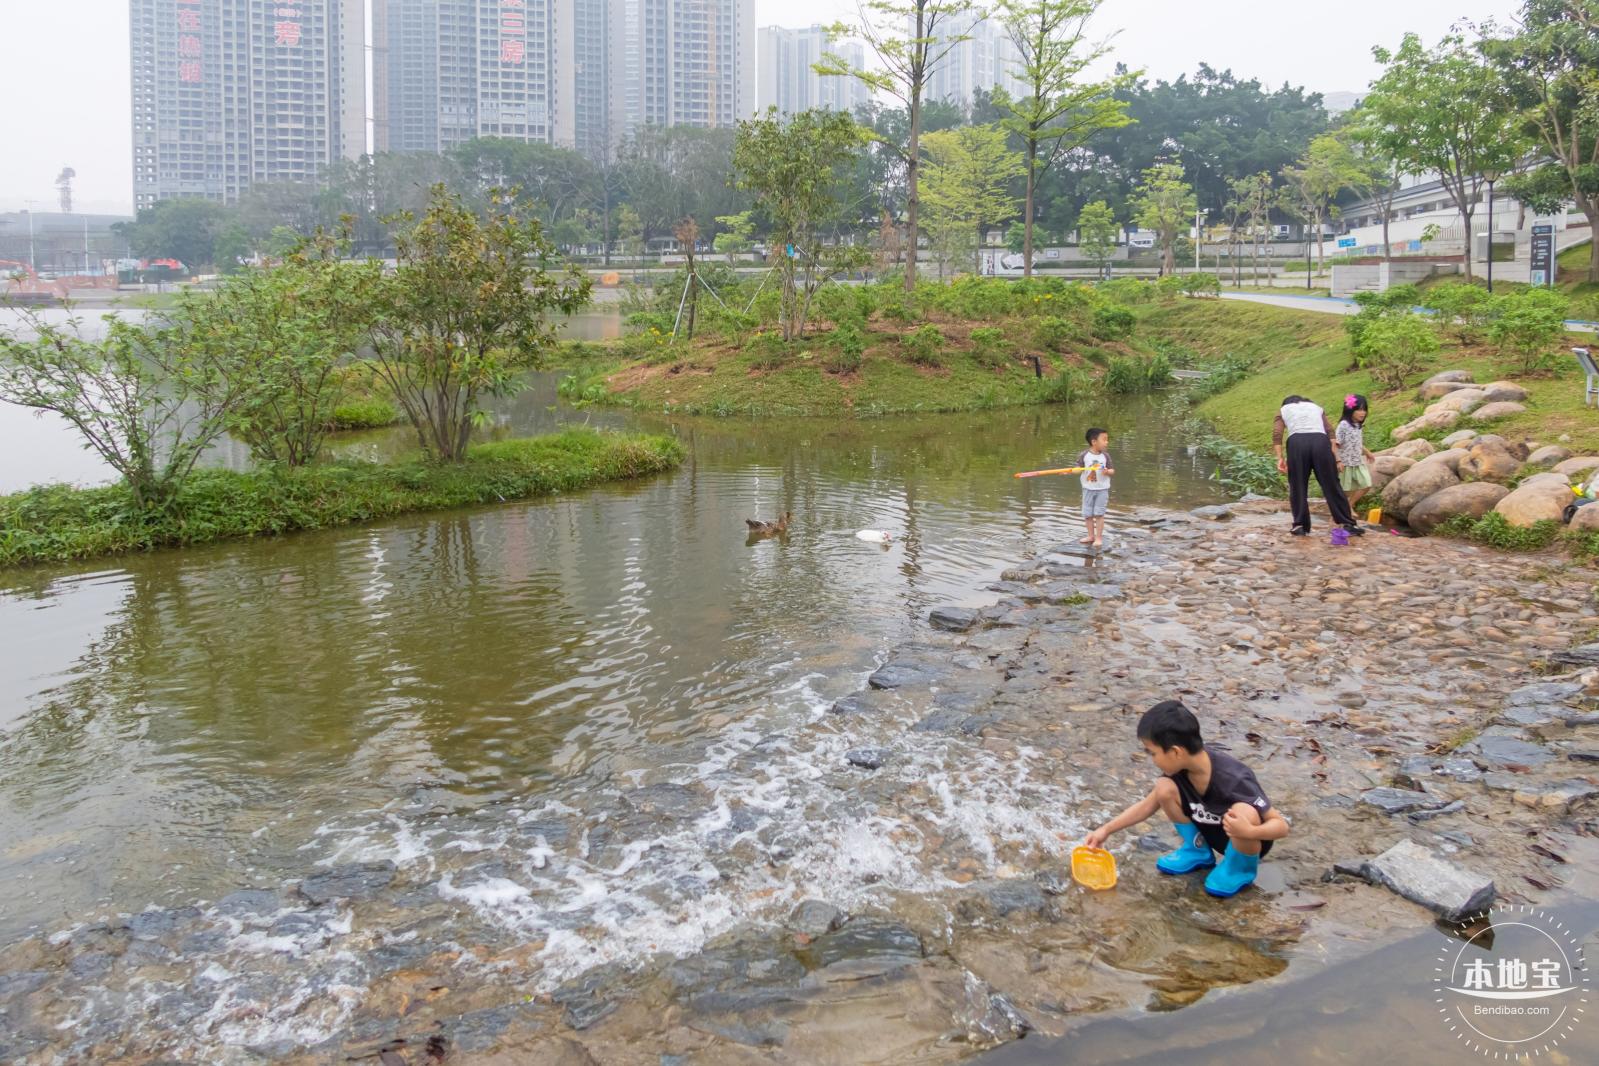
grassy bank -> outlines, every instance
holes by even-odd
[[[1385,394],[1366,371],[1355,366],[1341,316],[1238,302],[1187,301],[1146,314],[1140,326],[1151,335],[1165,336],[1210,356],[1238,355],[1256,361],[1250,373],[1232,387],[1199,403],[1196,413],[1228,438],[1257,451],[1269,451],[1272,417],[1285,394],[1301,393],[1335,413],[1343,396],[1354,391],[1372,398],[1367,442],[1374,450],[1388,446],[1390,431],[1420,414],[1427,404],[1416,399],[1414,387]],[[1491,423],[1494,433],[1549,442],[1569,435],[1569,447],[1582,455],[1599,449],[1599,418],[1583,407],[1581,378],[1574,358],[1562,356],[1554,373],[1543,376],[1520,376],[1513,362],[1489,346],[1464,346],[1447,339],[1432,370],[1465,369],[1481,383],[1512,377],[1530,392],[1527,412]]]
[[[168,512],[158,516],[140,515],[123,485],[83,489],[51,485],[0,497],[0,566],[50,562],[239,538],[267,536],[376,520],[407,513],[509,501],[566,492],[609,481],[650,475],[673,467],[682,459],[683,447],[671,437],[617,435],[577,430],[536,438],[503,441],[473,447],[466,462],[456,465],[339,463],[281,472],[202,471],[192,476]]]

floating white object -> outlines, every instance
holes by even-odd
[[[886,544],[891,542],[892,536],[888,531],[866,529],[858,531],[855,535],[860,540],[873,543]]]

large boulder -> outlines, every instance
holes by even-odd
[[[1482,517],[1511,491],[1504,486],[1484,481],[1453,485],[1429,496],[1412,507],[1407,518],[1408,525],[1415,531],[1429,535],[1439,526],[1456,516],[1465,515],[1474,519]]]
[[[1569,478],[1564,475],[1550,471],[1546,471],[1534,475],[1521,481],[1518,487],[1523,487],[1539,485],[1551,485],[1569,488],[1572,484]]]
[[[1408,441],[1420,434],[1425,432],[1450,429],[1460,419],[1460,412],[1451,410],[1437,410],[1429,408],[1424,414],[1394,430],[1391,434],[1394,440],[1402,442]]]
[[[1406,520],[1411,509],[1426,498],[1449,487],[1460,483],[1460,478],[1443,462],[1429,462],[1418,464],[1386,485],[1382,493],[1382,504],[1384,513],[1402,521]]]
[[[1519,402],[1501,401],[1486,403],[1476,409],[1473,415],[1474,420],[1484,422],[1524,413],[1527,409],[1525,405]]]
[[[1426,401],[1439,399],[1452,392],[1464,389],[1474,388],[1475,386],[1467,382],[1433,382],[1424,384],[1418,389],[1417,398]]]
[[[1500,380],[1481,387],[1486,394],[1488,403],[1503,402],[1526,402],[1529,398],[1529,393],[1525,388],[1513,382]]]
[[[1545,480],[1541,476],[1524,483],[1499,501],[1494,508],[1509,524],[1520,527],[1529,527],[1540,521],[1549,520],[1558,522],[1562,520],[1564,508],[1574,500],[1575,496],[1570,487]]]
[[[1459,465],[1458,472],[1462,478],[1467,480],[1497,482],[1507,481],[1519,471],[1522,462],[1502,444],[1492,442],[1473,445]]]
[[[1445,436],[1440,443],[1445,448],[1453,448],[1468,447],[1479,435],[1478,431],[1473,429],[1463,429]]]
[[[1421,459],[1416,465],[1420,465],[1428,463],[1439,463],[1445,465],[1458,476],[1462,476],[1462,464],[1468,453],[1465,449],[1448,449],[1443,451],[1436,452]]]
[[[1453,411],[1463,414],[1469,413],[1487,402],[1487,393],[1481,389],[1470,388],[1452,391],[1429,406],[1426,411]]]
[[[1593,503],[1577,508],[1569,527],[1573,531],[1586,533],[1599,532],[1599,503]]]
[[[1535,468],[1551,467],[1572,457],[1570,449],[1557,445],[1546,445],[1531,452],[1526,459],[1526,465]]]
[[[1439,383],[1470,383],[1474,380],[1472,374],[1468,371],[1456,369],[1438,372],[1432,375],[1423,382],[1423,387]]]
[[[1379,492],[1392,480],[1415,465],[1414,460],[1391,454],[1378,455],[1370,470],[1374,491]]]
[[[1553,471],[1573,478],[1577,478],[1589,471],[1599,468],[1599,456],[1583,456],[1563,460],[1553,466]]]
[[[1404,442],[1386,450],[1384,454],[1414,461],[1418,460],[1432,454],[1437,450],[1431,442],[1424,439],[1417,439]]]

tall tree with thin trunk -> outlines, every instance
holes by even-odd
[[[1549,161],[1506,184],[1507,192],[1540,213],[1553,213],[1566,201],[1574,202],[1594,231],[1599,232],[1599,0],[1526,0],[1520,19],[1520,32],[1508,40],[1485,39],[1481,47],[1504,76],[1526,131],[1540,147]],[[1590,242],[1589,282],[1599,282],[1599,241]]]
[[[955,129],[927,134],[925,141],[929,167],[926,177],[927,218],[929,231],[940,237],[934,243],[955,254],[946,257],[953,261],[970,251],[973,271],[980,274],[981,234],[985,226],[998,225],[1014,217],[1017,205],[1011,183],[1022,173],[1020,155],[1009,149],[1004,129],[991,126],[963,126]]]
[[[1197,206],[1194,190],[1185,180],[1183,167],[1176,163],[1160,163],[1144,171],[1143,181],[1131,200],[1134,220],[1140,228],[1146,228],[1154,232],[1162,252],[1162,274],[1173,274],[1176,268],[1175,253],[1176,240],[1193,219]]]
[[[1088,38],[1088,23],[1104,0],[1000,0],[995,11],[1020,58],[1012,73],[1025,85],[1026,95],[1016,99],[997,88],[993,99],[1005,113],[1001,125],[1022,141],[1026,184],[1022,250],[1025,276],[1032,277],[1035,206],[1038,184],[1054,163],[1065,154],[1084,145],[1097,132],[1130,124],[1127,101],[1116,98],[1116,92],[1134,84],[1142,72],[1120,71],[1110,79],[1078,83],[1085,70],[1111,52],[1108,41],[1093,43]]]
[[[1384,148],[1380,125],[1372,124],[1365,112],[1358,110],[1348,116],[1344,131],[1355,150],[1362,176],[1359,187],[1368,195],[1381,212],[1384,250],[1384,260],[1392,260],[1392,244],[1390,238],[1390,224],[1393,206],[1405,174],[1402,163],[1396,159]]]
[[[868,44],[880,64],[880,69],[858,68],[836,54],[828,53],[813,69],[821,75],[854,77],[872,89],[893,96],[905,105],[909,118],[906,144],[892,146],[902,157],[906,170],[906,265],[904,281],[907,292],[915,290],[922,114],[926,86],[936,66],[969,35],[961,31],[966,18],[975,12],[973,0],[857,0],[858,19],[854,25],[836,25],[831,30],[836,37],[858,36]]]
[[[1386,68],[1362,102],[1362,110],[1372,117],[1383,149],[1410,173],[1438,174],[1462,220],[1466,252],[1464,259],[1467,279],[1472,276],[1472,222],[1486,184],[1485,173],[1508,171],[1525,153],[1528,146],[1521,136],[1521,119],[1500,76],[1459,33],[1448,35],[1432,48],[1425,48],[1417,34],[1407,34],[1397,50],[1373,48],[1374,57]]]
[[[1366,176],[1347,140],[1334,134],[1324,134],[1315,138],[1297,165],[1283,168],[1282,175],[1285,181],[1284,206],[1313,229],[1317,246],[1318,272],[1325,267],[1323,226],[1332,213],[1334,199],[1342,190],[1362,187]]]

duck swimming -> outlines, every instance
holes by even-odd
[[[791,512],[784,512],[776,521],[766,522],[753,519],[745,519],[751,536],[770,536],[786,534],[791,520]]]
[[[868,529],[864,529],[856,532],[855,536],[859,539],[868,542],[882,544],[892,543],[892,534],[886,531]]]

